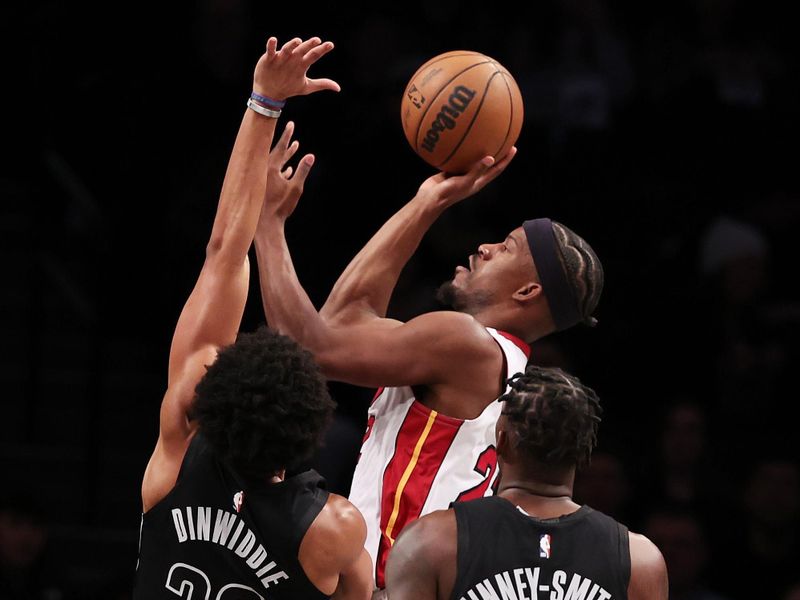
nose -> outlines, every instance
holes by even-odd
[[[479,257],[483,260],[487,260],[491,259],[497,248],[497,244],[481,244],[478,249],[478,253]]]

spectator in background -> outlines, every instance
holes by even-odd
[[[700,521],[695,515],[688,511],[672,508],[653,510],[644,520],[643,533],[659,547],[665,559],[669,576],[669,600],[725,600],[725,597],[709,589],[705,581],[706,569],[709,563],[709,550],[706,536]]]
[[[33,498],[17,497],[3,500],[0,504],[0,600],[60,600],[64,595],[57,577],[46,563],[45,554],[48,537],[48,528],[43,510]]]
[[[701,240],[699,255],[706,305],[696,316],[702,321],[702,330],[710,336],[705,342],[705,354],[715,361],[716,374],[711,391],[717,404],[715,408],[725,425],[722,431],[760,430],[770,436],[776,424],[768,410],[752,412],[752,404],[755,398],[763,410],[777,401],[779,380],[786,363],[787,350],[781,340],[780,331],[770,325],[768,317],[769,265],[770,249],[766,238],[758,229],[748,223],[721,215],[711,223]],[[739,451],[744,456],[748,451],[742,444],[751,444],[754,440],[737,435],[725,440],[725,445]]]
[[[718,585],[725,586],[726,592],[735,598],[778,598],[786,588],[796,582],[800,560],[800,468],[797,463],[782,456],[771,456],[757,461],[749,472],[743,491],[743,515],[733,522],[737,525],[728,529],[729,536],[720,540],[719,548],[715,549],[715,569]],[[731,573],[737,574],[732,579]]]
[[[685,507],[706,516],[713,516],[719,509],[719,501],[724,495],[725,485],[719,475],[720,471],[713,466],[709,451],[711,445],[708,438],[706,413],[704,408],[690,398],[678,397],[668,402],[665,408],[657,437],[654,441],[654,449],[658,454],[645,465],[642,484],[643,503],[647,506],[667,504]]]
[[[575,482],[575,502],[588,505],[627,525],[631,525],[633,518],[630,505],[631,493],[630,482],[626,468],[621,459],[615,454],[608,452],[594,452],[590,466],[577,474]]]

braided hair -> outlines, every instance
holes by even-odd
[[[556,368],[545,368],[529,364],[524,375],[519,372],[509,380],[510,391],[500,397],[499,401],[504,402],[503,412],[511,429],[516,449],[544,464],[555,466],[576,466],[580,468],[588,465],[597,442],[597,433],[602,411],[596,393],[576,378]]]
[[[602,265],[596,254],[586,241],[564,225],[554,221],[552,225],[562,263],[568,282],[578,303],[579,312],[583,316],[585,324],[594,326],[596,322],[592,315],[599,301],[602,292],[604,281],[604,273]]]

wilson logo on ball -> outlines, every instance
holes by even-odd
[[[462,85],[458,85],[448,99],[447,103],[442,106],[439,112],[426,133],[425,138],[420,145],[429,152],[433,152],[440,138],[440,134],[446,130],[453,129],[456,124],[456,120],[466,109],[476,94],[475,90],[470,89]]]

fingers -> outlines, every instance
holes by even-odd
[[[268,58],[272,58],[276,55],[277,42],[277,38],[271,37],[267,40],[266,51]]]
[[[271,168],[276,169],[288,179],[291,175],[291,167],[286,167],[286,163],[293,157],[299,148],[299,141],[291,139],[294,132],[294,123],[290,120],[286,125],[278,141],[270,154],[270,160]]]
[[[312,38],[317,41],[317,43],[304,49],[304,53],[302,55],[304,63],[309,64],[309,65],[317,61],[323,56],[333,50],[334,46],[333,42],[328,41],[321,44],[319,38]],[[299,47],[295,53],[299,53],[302,47]]]
[[[495,166],[495,168],[501,170],[505,169],[508,164],[509,164],[516,154],[517,150],[516,146],[512,146],[505,156],[501,158],[499,162]]]
[[[299,148],[299,143],[296,139],[284,150],[283,162],[286,162],[292,158]]]
[[[304,57],[311,49],[320,45],[322,40],[318,37],[312,37],[298,45],[293,49],[292,53]],[[330,42],[326,42],[326,44],[330,44]]]
[[[329,90],[339,92],[341,89],[340,85],[336,82],[330,79],[324,78],[319,79],[308,79],[306,90],[308,94],[323,90]]]
[[[291,54],[296,48],[302,44],[301,38],[297,37],[285,43],[282,47],[280,51],[282,55],[285,54]]]
[[[298,164],[295,174],[292,180],[293,184],[301,190],[302,190],[306,179],[315,161],[315,158],[313,154],[306,154]]]
[[[281,148],[285,150],[289,146],[294,129],[294,125],[293,121],[288,121],[277,143],[276,144],[276,148]]]
[[[334,48],[334,44],[329,41],[324,42],[317,36],[305,40],[296,37],[286,42],[278,49],[277,37],[270,37],[267,42],[267,51],[256,66],[254,77],[254,89],[265,95],[282,100],[291,96],[304,95],[323,90],[341,91],[339,84],[331,79],[309,79],[306,72],[309,68]]]
[[[506,155],[498,162],[489,167],[480,175],[476,181],[476,186],[482,187],[492,181],[502,173],[517,153],[517,147],[512,147]]]

